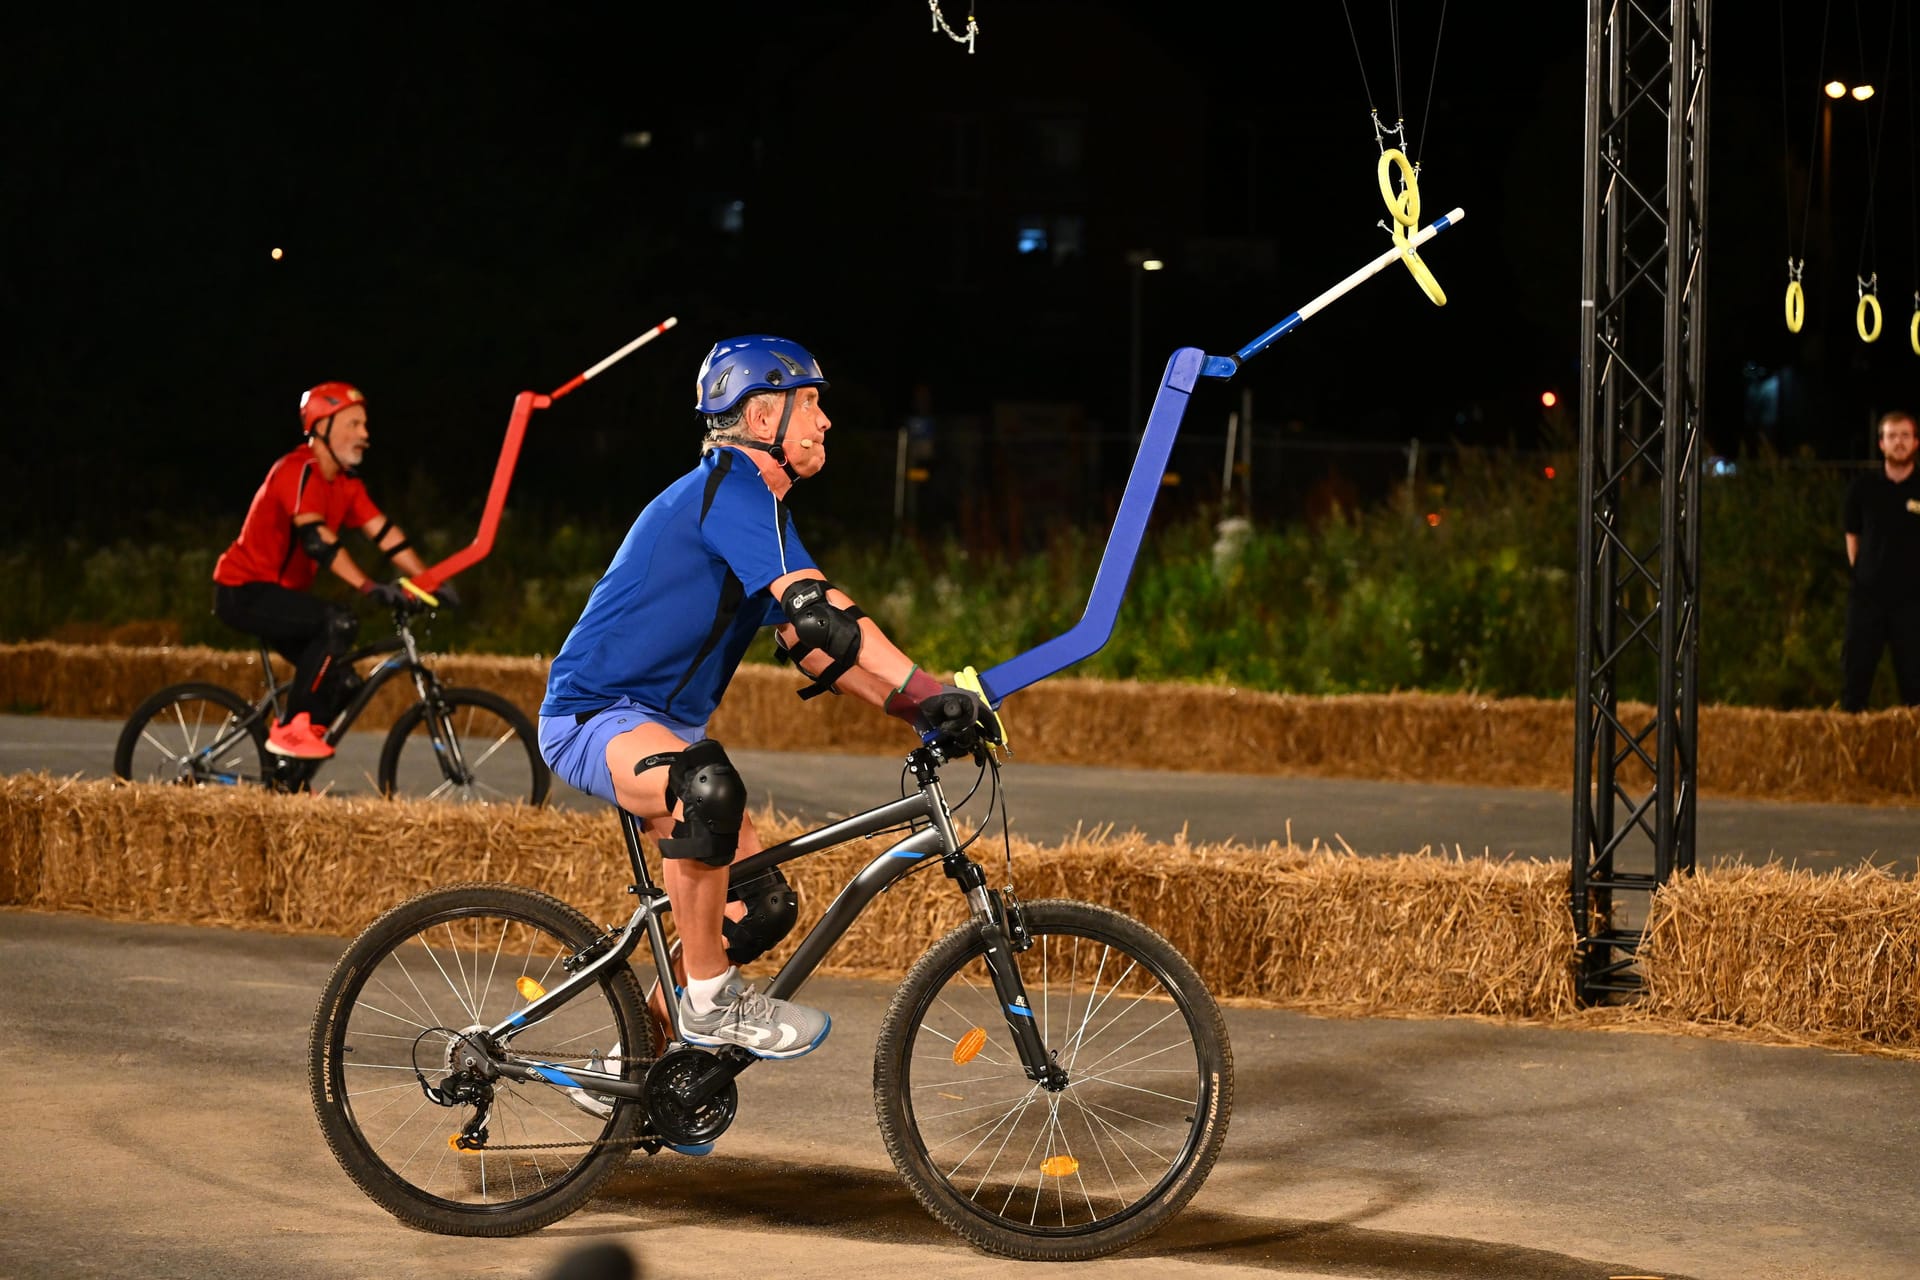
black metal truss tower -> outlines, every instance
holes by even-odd
[[[1639,986],[1635,958],[1645,922],[1646,896],[1673,874],[1694,869],[1700,544],[1699,511],[1708,121],[1708,0],[1589,0],[1580,429],[1580,496],[1572,909],[1580,945],[1578,981],[1582,998],[1593,1002]],[[1637,692],[1652,704],[1621,700]]]

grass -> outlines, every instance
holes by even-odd
[[[1452,461],[1442,479],[1362,511],[1339,512],[1316,525],[1253,526],[1211,513],[1150,529],[1112,640],[1074,673],[1138,680],[1182,680],[1318,694],[1419,690],[1565,698],[1573,688],[1578,505],[1572,458],[1554,458],[1551,479],[1540,462],[1466,451]],[[1701,694],[1704,701],[1784,708],[1831,706],[1837,697],[1847,575],[1839,519],[1844,476],[1761,460],[1702,483]],[[921,663],[934,670],[997,663],[1070,627],[1083,610],[1107,535],[1105,529],[1058,529],[1042,554],[986,558],[955,543],[815,546],[817,559]],[[102,639],[114,633],[231,647],[245,643],[211,616],[211,565],[233,530],[181,523],[106,544],[44,538],[0,553],[0,639]],[[442,650],[551,655],[560,645],[626,529],[511,511],[491,557],[461,578],[464,607],[433,622],[431,643]],[[1651,698],[1657,676],[1651,656],[1622,662],[1622,697]],[[416,547],[454,548],[472,526],[456,517],[411,532]],[[771,636],[763,633],[749,660],[772,660]],[[1635,548],[1655,546],[1650,527],[1629,530]],[[1650,520],[1655,503],[1636,502],[1633,513]],[[1886,672],[1875,703],[1892,701]],[[322,591],[346,598],[332,579]]]

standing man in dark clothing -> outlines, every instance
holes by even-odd
[[[1881,417],[1878,440],[1885,466],[1852,482],[1845,505],[1846,544],[1852,575],[1845,636],[1843,710],[1865,711],[1882,649],[1891,647],[1900,700],[1908,706],[1920,706],[1920,476],[1915,475],[1916,425],[1913,415],[1899,410]]]

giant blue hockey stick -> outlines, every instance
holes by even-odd
[[[1155,397],[1130,477],[1083,616],[1071,629],[979,674],[979,689],[990,705],[997,709],[1006,697],[1095,653],[1111,636],[1172,448],[1193,392],[1201,379],[1229,380],[1244,363],[1350,290],[1465,218],[1458,207],[1321,294],[1232,355],[1211,356],[1194,347],[1174,351]]]

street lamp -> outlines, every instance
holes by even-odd
[[[1130,287],[1130,347],[1128,421],[1144,434],[1145,427],[1140,411],[1142,284],[1145,273],[1164,270],[1166,263],[1151,251],[1137,250],[1128,252],[1126,260],[1129,267]]]

